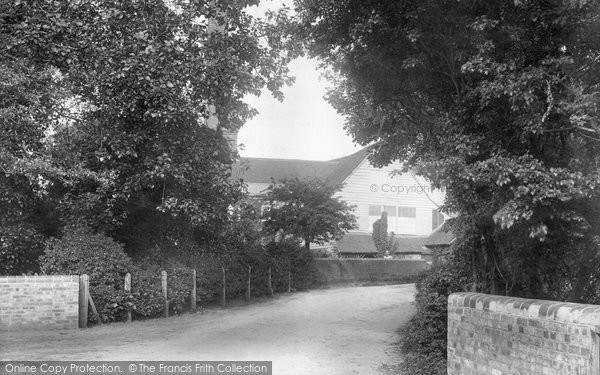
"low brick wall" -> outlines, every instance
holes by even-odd
[[[412,260],[380,259],[314,259],[315,265],[317,270],[319,282],[326,284],[331,283],[354,282],[394,282],[403,281],[412,276],[416,275],[429,267],[428,263],[424,261]]]
[[[54,328],[78,328],[78,304],[79,282],[78,276],[70,276],[55,275],[51,276],[0,276],[0,330]]]
[[[600,324],[600,306],[516,298],[470,293],[459,293],[450,295],[448,302],[448,375],[506,375],[510,374],[545,375],[593,375],[600,374],[598,335]]]

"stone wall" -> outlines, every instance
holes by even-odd
[[[410,279],[429,267],[428,263],[424,261],[412,260],[380,259],[355,259],[348,258],[344,259],[316,259],[314,260],[318,275],[319,282],[326,284],[333,283],[356,282],[401,282]]]
[[[600,306],[516,298],[470,293],[459,293],[450,295],[448,302],[448,375],[506,375],[510,374],[535,375],[595,375],[600,374],[598,335],[600,324]]]
[[[78,328],[78,310],[79,276],[70,276],[54,275],[52,276],[0,276],[0,330],[51,328]]]

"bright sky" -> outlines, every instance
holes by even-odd
[[[327,160],[348,155],[360,149],[343,129],[344,119],[323,99],[328,83],[318,70],[316,61],[300,58],[292,62],[290,66],[291,74],[297,78],[294,86],[282,88],[286,99],[281,103],[273,98],[266,89],[260,97],[248,96],[245,100],[260,113],[245,124],[238,133],[238,143],[245,145],[240,151],[241,156],[250,157],[285,158],[316,160]],[[283,2],[280,0],[263,0],[257,12],[264,12],[266,8],[275,9]]]

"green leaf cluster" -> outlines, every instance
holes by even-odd
[[[320,59],[329,70],[334,86],[328,94],[328,101],[346,117],[346,128],[358,143],[369,147],[371,160],[378,166],[397,160],[405,161],[405,167],[429,179],[435,187],[446,187],[445,211],[457,218],[451,228],[461,239],[470,239],[459,247],[468,253],[464,266],[474,270],[480,291],[518,295],[542,295],[581,301],[596,269],[588,265],[598,259],[597,239],[600,234],[599,173],[600,130],[597,103],[600,89],[598,1],[571,2],[519,1],[332,1],[298,0],[296,4],[299,19],[290,26],[309,54]],[[567,275],[571,281],[563,286],[569,291],[554,289],[551,270]],[[521,266],[528,262],[539,267],[533,275],[524,273]]]
[[[285,179],[271,185],[267,193],[265,200],[269,202],[269,207],[264,214],[264,229],[267,234],[273,235],[281,232],[285,236],[290,235],[304,241],[306,249],[310,249],[310,243],[316,243],[321,244],[341,237],[344,233],[357,227],[356,218],[352,213],[353,208],[335,194],[341,190],[341,186],[333,185],[316,178],[304,180],[296,178]]]

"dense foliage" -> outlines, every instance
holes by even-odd
[[[275,234],[281,231],[284,236],[291,235],[303,240],[305,248],[310,250],[310,243],[322,244],[340,237],[349,230],[357,228],[356,218],[352,213],[353,208],[334,194],[340,190],[341,186],[332,185],[319,179],[303,180],[292,178],[273,183],[269,188],[266,199],[270,204],[269,208],[265,213],[266,220],[264,224],[265,232]]]
[[[0,2],[0,165],[0,274],[45,273],[90,274],[90,290],[103,321],[123,320],[125,311],[131,308],[136,319],[162,314],[161,269],[169,273],[169,301],[172,314],[180,312],[189,300],[191,267],[197,268],[199,297],[209,299],[220,293],[221,271],[225,268],[230,295],[239,295],[246,287],[248,267],[261,276],[270,261],[256,229],[232,210],[243,197],[243,187],[229,175],[236,152],[230,149],[222,133],[235,131],[256,112],[243,101],[245,94],[258,94],[265,87],[277,98],[282,100],[281,86],[292,81],[287,74],[288,52],[283,49],[281,29],[275,23],[279,15],[270,12],[264,19],[252,18],[246,9],[259,3],[254,0],[181,1],[145,0],[110,1],[84,0],[68,2],[55,1],[13,0]],[[124,272],[132,273],[132,293],[123,291]]]
[[[314,285],[317,280],[317,275],[313,260],[312,253],[304,246],[300,246],[297,241],[289,240],[285,240],[280,242],[273,242],[267,245],[266,249],[269,255],[272,259],[273,279],[273,287],[275,291],[287,291],[291,281],[291,290],[302,290],[307,289]]]
[[[455,258],[450,267],[457,273],[471,275],[469,289],[482,292],[581,302],[597,302],[600,253],[600,127],[598,101],[600,90],[600,4],[595,0],[577,2],[524,0],[506,1],[417,1],[296,0],[297,18],[288,26],[310,55],[321,59],[335,85],[328,94],[329,101],[346,119],[346,130],[362,145],[369,146],[370,158],[377,166],[396,160],[405,161],[405,167],[429,179],[435,187],[445,186],[447,196],[443,210],[455,217],[448,225],[457,237],[453,247]],[[440,315],[426,315],[429,304],[419,304],[418,319],[410,324],[417,331],[444,319],[442,302]],[[434,373],[444,366],[416,360],[410,373]],[[404,347],[426,356],[430,346],[414,343]],[[434,298],[439,292],[422,287],[419,298]],[[444,336],[427,335],[431,346]]]
[[[447,301],[450,293],[463,291],[471,281],[464,270],[459,271],[449,263],[444,264],[438,264],[421,274],[416,284],[417,291],[415,300],[417,312],[407,325],[403,327],[401,337],[401,347],[404,354],[402,369],[406,374],[423,375],[442,375],[447,373],[445,360],[447,350],[446,346],[447,334]]]
[[[523,295],[545,295],[555,298],[582,301],[598,254],[598,237],[600,230],[599,169],[600,128],[597,109],[599,86],[598,2],[594,1],[572,3],[565,1],[487,1],[325,1],[297,0],[298,21],[293,27],[295,35],[299,35],[311,55],[318,57],[331,68],[335,86],[329,94],[329,101],[347,118],[346,127],[358,143],[370,146],[371,160],[380,165],[399,159],[405,161],[405,165],[430,179],[436,187],[445,186],[447,193],[445,211],[457,216],[454,230],[470,245],[465,247],[467,265],[476,275],[478,291]],[[565,276],[561,286],[555,285],[556,274]],[[523,272],[532,265],[536,265],[536,272]]]
[[[52,238],[46,242],[44,254],[40,260],[41,271],[47,274],[71,274],[78,275],[87,274],[90,278],[90,285],[108,284],[112,285],[117,284],[122,285],[125,274],[133,270],[133,264],[131,260],[125,253],[122,245],[117,243],[111,238],[102,234],[94,234],[86,227],[74,227],[67,230],[61,239]]]
[[[45,243],[45,250],[40,259],[40,265],[41,271],[47,274],[61,274],[80,275],[87,274],[89,278],[90,292],[101,317],[105,321],[112,321],[125,312],[131,301],[131,295],[124,291],[124,278],[126,274],[134,269],[133,262],[125,253],[122,246],[106,235],[93,233],[89,228],[79,226],[67,228],[62,238],[52,238]]]
[[[139,257],[155,245],[167,247],[183,241],[204,242],[212,240],[229,220],[228,207],[240,197],[240,187],[229,178],[232,155],[222,135],[224,130],[233,131],[256,112],[241,100],[248,93],[258,93],[265,85],[276,97],[281,98],[280,87],[287,82],[287,54],[278,43],[280,36],[273,22],[256,19],[246,13],[246,7],[258,4],[254,0],[182,1],[145,0],[113,1],[82,0],[73,2],[21,0],[10,0],[0,3],[0,123],[0,254],[0,272],[14,274],[37,271],[36,259],[44,238],[61,235],[61,228],[72,223],[85,223],[123,243],[128,254]]]

